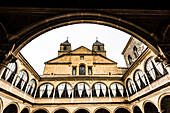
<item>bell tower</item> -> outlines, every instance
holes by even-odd
[[[106,56],[106,52],[104,48],[104,44],[98,41],[98,38],[96,36],[96,42],[94,44],[93,42],[92,51],[102,55],[105,56]]]
[[[71,43],[69,43],[68,38],[67,36],[67,40],[64,42],[60,44],[60,50],[58,52],[58,56],[59,56],[66,53],[71,51]]]

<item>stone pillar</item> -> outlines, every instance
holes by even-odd
[[[75,101],[74,100],[74,89],[72,89],[72,95],[71,102]]]

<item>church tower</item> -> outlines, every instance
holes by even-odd
[[[104,48],[104,44],[98,41],[97,37],[96,40],[96,42],[94,44],[93,42],[92,51],[102,55],[106,57],[106,52]]]
[[[58,56],[59,56],[66,53],[71,51],[71,42],[70,44],[67,37],[67,40],[64,42],[60,44],[60,50],[58,52]]]

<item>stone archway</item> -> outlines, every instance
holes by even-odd
[[[46,32],[55,28],[59,28],[59,27],[73,24],[82,23],[91,23],[109,26],[123,31],[128,33],[132,35],[137,38],[144,43],[156,53],[160,53],[157,51],[159,51],[157,47],[157,43],[156,43],[158,39],[157,36],[136,25],[135,24],[118,17],[107,15],[100,13],[79,12],[78,12],[77,13],[73,13],[60,15],[57,16],[52,18],[48,18],[44,20],[38,22],[32,25],[20,32],[14,36],[9,39],[12,40],[16,38],[17,36],[17,41],[15,44],[14,54],[16,54],[27,44],[32,40],[38,36]]]
[[[15,104],[11,104],[9,105],[4,109],[3,113],[18,113],[18,110],[16,105]]]
[[[133,113],[142,113],[141,109],[137,106],[135,106],[133,110]]]
[[[161,112],[164,113],[170,113],[170,95],[168,95],[164,97],[163,98],[161,101]]]
[[[115,113],[130,113],[127,109],[123,108],[120,108],[116,110]]]
[[[144,112],[147,113],[159,113],[157,107],[153,104],[151,102],[147,102],[144,106]]]

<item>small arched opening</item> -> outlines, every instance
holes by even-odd
[[[127,109],[123,108],[120,108],[116,110],[115,113],[130,113]]]
[[[23,113],[29,113],[29,110],[26,108],[25,108],[20,112]]]
[[[84,109],[80,109],[75,112],[76,113],[88,113],[90,112]]]
[[[108,110],[104,109],[99,109],[94,113],[110,113]]]
[[[70,113],[66,110],[64,109],[60,109],[54,112],[55,113]]]
[[[16,105],[15,104],[11,104],[9,105],[4,109],[3,113],[18,113],[18,110]]]
[[[133,110],[133,113],[142,113],[141,109],[137,106],[135,106]]]
[[[42,109],[38,109],[40,110],[36,110],[35,112],[32,113],[46,113],[48,112]]]
[[[144,112],[147,113],[159,113],[157,107],[153,104],[151,102],[147,102],[144,107]]]

